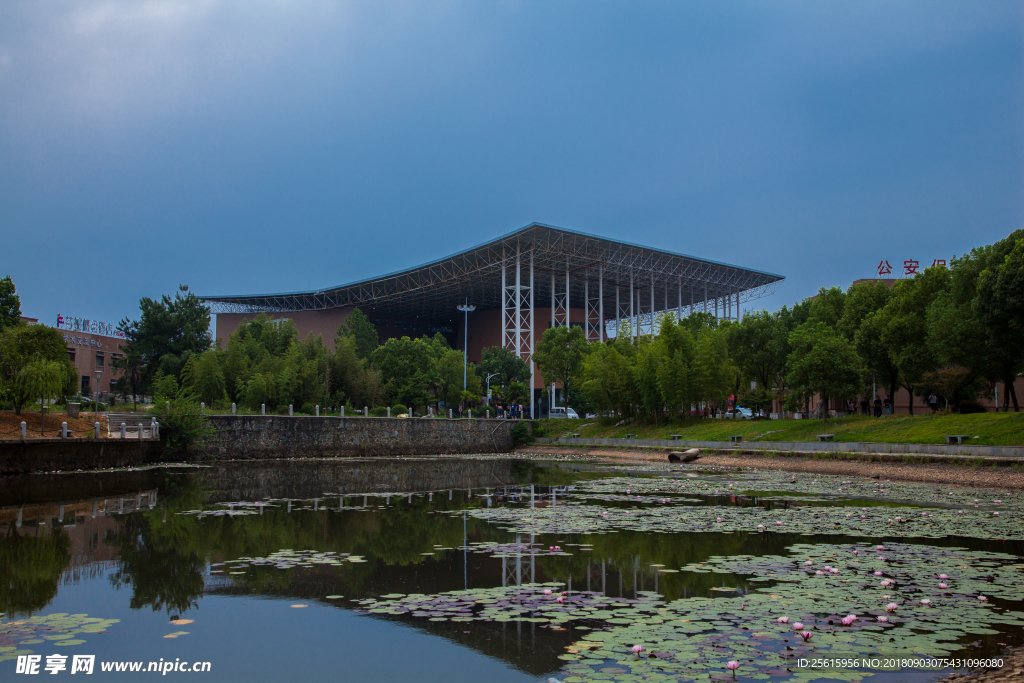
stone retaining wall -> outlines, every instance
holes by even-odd
[[[135,440],[76,438],[34,438],[24,440],[6,439],[0,446],[0,476],[30,473],[112,468],[134,467],[160,462],[166,455],[163,447],[156,439]]]
[[[202,459],[260,459],[291,458],[491,453],[503,453],[512,451],[511,431],[514,421],[477,419],[411,418],[357,418],[290,416],[242,416],[216,415],[209,418],[216,435],[204,445]]]

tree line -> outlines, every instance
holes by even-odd
[[[846,400],[871,394],[875,385],[891,400],[901,387],[914,399],[936,393],[951,410],[978,409],[973,402],[995,382],[1003,384],[1002,410],[1020,409],[1013,383],[1024,367],[1024,229],[1005,238],[889,286],[879,281],[822,290],[815,296],[774,312],[747,312],[740,321],[721,321],[711,314],[695,312],[682,319],[663,314],[653,335],[633,335],[627,324],[609,341],[591,344],[580,327],[554,327],[544,331],[533,357],[539,373],[562,387],[562,400],[582,414],[596,412],[657,422],[689,414],[703,406],[725,407],[730,399],[757,410],[778,402],[795,411],[806,411],[813,397]],[[201,401],[212,407],[234,403],[247,409],[280,412],[292,405],[300,412],[347,406],[347,415],[364,406],[426,412],[428,407],[478,406],[487,389],[486,380],[504,402],[529,403],[530,368],[518,356],[500,347],[485,349],[480,364],[468,363],[463,387],[464,355],[440,335],[393,338],[379,345],[377,330],[357,308],[337,330],[332,351],[318,335],[300,339],[294,323],[260,314],[245,322],[225,340],[212,340],[210,309],[183,286],[172,296],[141,299],[139,318],[120,322],[124,355],[113,363],[124,372],[117,386],[123,395]],[[21,323],[18,298],[9,277],[0,281],[0,397],[18,410],[44,397],[67,397],[76,393],[76,374],[58,329]]]

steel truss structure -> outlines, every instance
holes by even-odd
[[[684,317],[693,311],[713,312],[719,316],[737,318],[742,304],[773,293],[784,276],[535,223],[481,245],[423,265],[379,277],[314,291],[260,295],[202,296],[215,313],[277,313],[359,307],[376,314],[430,320],[450,320],[458,305],[468,300],[478,310],[502,310],[502,344],[529,361],[537,338],[535,306],[550,303],[551,326],[568,324],[573,304],[584,312],[584,329],[588,339],[599,341],[629,329],[632,334],[655,334],[661,314]]]

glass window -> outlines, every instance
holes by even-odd
[[[104,367],[104,354],[100,353],[96,353],[96,367]]]

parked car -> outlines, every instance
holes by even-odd
[[[748,408],[740,406],[727,411],[729,416],[735,419],[752,419],[753,415],[752,411]]]
[[[554,407],[550,409],[550,418],[556,418],[579,419],[578,414],[570,407]]]

